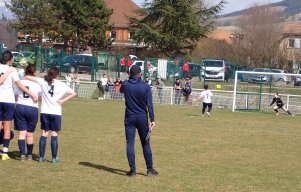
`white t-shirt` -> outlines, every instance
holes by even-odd
[[[107,84],[108,80],[108,78],[106,76],[105,78],[101,77],[101,79],[100,79],[102,83],[103,87],[104,86]]]
[[[13,83],[19,80],[20,80],[18,75],[17,71],[13,71],[15,72],[10,73],[8,77],[7,77],[3,83],[4,84],[0,84],[0,102],[7,103],[15,103],[15,97],[13,87]],[[8,70],[9,66],[7,65],[0,64],[0,75],[2,75]]]
[[[68,86],[64,83],[58,80],[53,80],[53,82],[51,86],[49,86],[47,82],[42,78],[38,78],[38,83],[40,84],[42,91],[42,96],[41,113],[58,115],[62,115],[61,105],[56,102],[65,96],[63,95],[74,93],[74,91]]]
[[[205,90],[201,92],[201,97],[203,98],[203,102],[206,103],[212,103],[212,101],[211,97],[213,97],[213,95],[211,91],[209,90]]]
[[[16,96],[17,96],[17,100],[16,103],[19,104],[34,107],[38,108],[38,102],[34,102],[30,96],[25,93],[20,89],[16,87],[14,91]],[[41,88],[39,84],[35,82],[28,80],[20,80],[21,84],[29,89],[33,94],[37,96],[41,96]]]

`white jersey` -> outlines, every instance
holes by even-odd
[[[103,78],[103,77],[99,80],[101,81],[103,86],[105,86],[107,84],[108,80],[108,78]]]
[[[201,92],[201,97],[203,98],[203,102],[206,103],[212,103],[212,101],[211,97],[213,97],[213,95],[211,91],[209,90],[205,90]]]
[[[57,115],[62,115],[62,112],[61,105],[56,102],[65,96],[63,95],[74,93],[74,91],[68,86],[64,83],[58,80],[53,80],[53,81],[52,85],[49,86],[47,82],[42,78],[38,78],[38,83],[40,84],[42,91],[42,96],[41,113]]]
[[[34,107],[38,108],[38,102],[34,102],[30,96],[25,93],[20,89],[19,88],[15,88],[14,92],[17,97],[17,99],[16,103],[19,104]],[[21,84],[30,90],[33,94],[37,96],[41,96],[41,88],[39,84],[35,82],[28,80],[20,80]]]
[[[13,87],[13,83],[19,80],[20,80],[18,75],[17,71],[13,71],[15,72],[10,73],[8,77],[5,80],[0,86],[0,102],[7,103],[15,103],[15,97]],[[0,75],[2,75],[8,70],[9,66],[7,65],[0,64]]]

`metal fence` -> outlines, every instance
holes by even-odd
[[[202,90],[203,89],[193,89],[190,99],[186,100],[185,96],[182,93],[179,99],[181,102],[177,103],[178,99],[176,93],[173,89],[173,87],[163,87],[163,92],[159,92],[159,90],[154,87],[152,89],[153,103],[156,103],[164,105],[175,105],[191,107],[192,106],[200,106],[202,105],[201,101],[195,102],[191,101],[199,96]],[[213,100],[213,108],[232,110],[233,100],[233,91],[217,90],[212,90],[214,95]],[[76,85],[75,84],[71,85],[75,90],[80,98],[95,99],[99,98],[99,91],[95,82],[85,82],[83,81]],[[290,111],[295,114],[301,114],[301,95],[296,95],[285,94],[280,95]],[[112,86],[107,93],[105,91],[105,100],[109,100],[124,101],[123,94],[122,94]],[[272,94],[268,93],[263,93],[262,100],[262,104],[261,111],[272,111],[272,109],[269,105],[273,96]],[[238,102],[244,106],[245,98],[243,98]]]

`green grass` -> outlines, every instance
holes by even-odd
[[[146,177],[146,170],[138,135],[136,137],[136,163],[138,175],[134,178],[125,177],[125,172],[129,170],[125,150],[125,140],[123,122],[124,106],[122,102],[75,99],[65,104],[63,111],[63,124],[59,139],[59,152],[60,164],[52,164],[48,161],[44,163],[33,161],[19,162],[18,157],[17,139],[11,142],[10,155],[13,159],[6,161],[0,161],[0,183],[1,191],[101,191],[221,191],[252,191],[256,192],[267,191],[275,192],[290,191],[301,191],[301,116],[291,117],[283,113],[277,117],[273,113],[241,112],[233,113],[227,110],[213,110],[211,118],[205,117],[200,117],[200,107],[183,107],[155,105],[156,125],[151,136],[154,164],[160,175],[155,178]],[[38,152],[38,138],[41,130],[37,127],[34,152],[36,159]],[[46,159],[51,160],[49,137],[46,152]]]

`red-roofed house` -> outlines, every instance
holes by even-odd
[[[107,37],[115,38],[112,47],[116,50],[120,51],[120,49],[126,49],[135,48],[137,45],[131,41],[129,29],[129,22],[127,16],[136,16],[135,11],[136,10],[140,8],[140,7],[130,0],[106,0],[106,3],[109,8],[113,9],[113,14],[111,15],[110,22],[113,26],[111,31],[107,31],[106,33]]]

